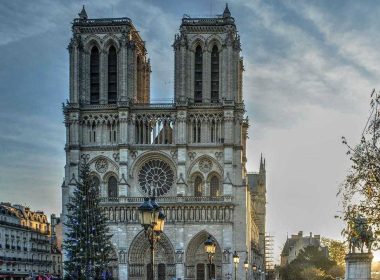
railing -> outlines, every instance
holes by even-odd
[[[231,203],[232,201],[232,196],[218,196],[214,197],[210,196],[165,196],[161,197],[157,197],[155,200],[162,204],[171,204],[176,203],[174,204],[183,203],[216,203],[214,202]],[[144,197],[104,197],[100,199],[102,203],[118,204],[121,203],[141,203],[144,201]]]
[[[130,24],[132,22],[130,18],[124,17],[122,18],[109,18],[91,19],[82,19],[78,18],[74,19],[74,24],[89,24],[89,25],[93,24],[97,25],[96,24],[119,24],[128,23]]]

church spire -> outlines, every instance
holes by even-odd
[[[78,14],[81,20],[87,20],[88,17],[85,9],[85,6],[83,5],[81,12]]]
[[[226,3],[226,6],[223,13],[223,17],[226,18],[231,17],[231,15],[230,11],[228,7],[228,3]]]

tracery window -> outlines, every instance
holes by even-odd
[[[199,176],[197,176],[194,181],[194,196],[198,197],[202,196],[202,178]]]
[[[211,102],[218,102],[219,98],[219,52],[218,48],[215,44],[214,46],[211,55]]]
[[[141,168],[138,173],[138,178],[139,184],[141,188],[144,193],[150,196],[161,196],[169,192],[174,183],[174,173],[171,167],[165,161],[154,159],[155,160],[150,160],[145,163]]]
[[[215,197],[220,195],[220,183],[219,178],[215,175],[211,177],[210,184],[210,195],[211,197]]]
[[[202,50],[201,46],[198,45],[195,52],[194,77],[194,102],[197,103],[201,103],[202,101],[202,79],[203,57]]]
[[[111,176],[108,181],[108,197],[114,198],[118,196],[117,185],[117,179],[113,176]]]
[[[112,104],[116,103],[117,99],[117,55],[116,50],[114,46],[109,47],[108,60],[108,104]]]
[[[99,104],[99,65],[100,67],[99,60],[99,52],[98,48],[95,46],[91,49],[90,62],[90,103],[93,104]]]

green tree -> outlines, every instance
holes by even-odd
[[[326,280],[335,279],[327,272],[336,265],[336,262],[329,259],[320,248],[313,246],[309,246],[301,250],[296,259],[289,264],[285,267],[281,268],[280,273],[283,280],[308,280],[312,279],[321,280]]]
[[[113,250],[110,239],[112,237],[106,224],[107,220],[100,207],[99,189],[96,186],[90,173],[89,165],[86,163],[81,164],[81,170],[78,184],[69,202],[66,206],[68,211],[66,224],[67,232],[64,244],[67,259],[64,263],[66,275],[66,279],[97,279],[112,278],[106,273],[108,264]]]
[[[336,262],[338,266],[340,266],[344,267],[345,265],[345,257],[348,250],[346,245],[344,242],[337,240],[326,238],[322,238],[321,241],[322,246],[326,246],[328,248],[329,254],[329,259]]]
[[[355,217],[360,214],[366,218],[371,226],[374,228],[377,236],[380,230],[380,186],[380,113],[379,111],[380,97],[374,90],[371,95],[370,104],[371,112],[361,137],[360,143],[353,147],[349,145],[345,137],[342,138],[344,143],[347,147],[347,153],[350,157],[351,167],[347,176],[339,192],[342,196],[344,212],[342,219],[349,223]]]

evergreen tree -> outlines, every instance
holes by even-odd
[[[88,279],[111,279],[111,276],[107,269],[113,249],[111,244],[111,240],[112,235],[109,234],[109,230],[106,224],[107,220],[100,207],[99,190],[90,174],[89,164],[85,162],[81,166],[81,170],[77,186],[67,206],[68,213],[65,225],[67,229],[66,238],[64,242],[64,247],[67,259],[64,263],[64,267],[66,272],[66,279],[73,279],[77,280]]]

